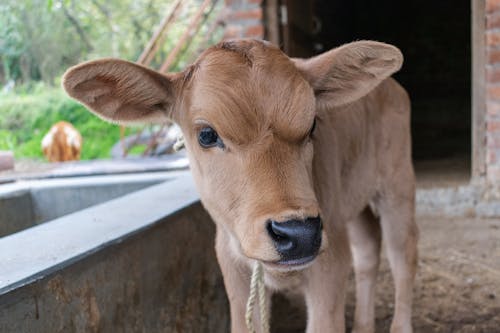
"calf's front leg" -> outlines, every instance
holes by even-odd
[[[331,247],[326,252],[321,255],[306,274],[306,283],[304,291],[304,295],[307,307],[307,333],[316,333],[320,332],[337,333],[341,333],[345,332],[345,293],[350,267],[350,258],[346,235],[343,237],[332,237]]]
[[[245,321],[246,305],[250,290],[250,280],[251,272],[248,267],[236,261],[230,252],[229,243],[229,236],[222,231],[217,230],[216,239],[216,252],[218,261],[223,275],[224,283],[230,306],[231,328],[231,333],[241,333],[248,332]],[[260,324],[258,316],[254,314],[253,318],[254,326],[259,333]]]

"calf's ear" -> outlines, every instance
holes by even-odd
[[[311,85],[316,96],[318,108],[325,109],[350,103],[366,95],[382,81],[401,68],[403,57],[399,49],[391,45],[372,41],[359,41],[344,45],[309,59],[292,59],[298,68]]]
[[[111,122],[122,123],[150,123],[163,122],[171,117],[177,94],[177,75],[163,75],[147,68],[127,61],[116,59],[103,59],[84,63],[71,68],[63,76],[63,87],[70,96],[79,101],[100,117]]]

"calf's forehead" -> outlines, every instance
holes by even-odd
[[[258,44],[253,47],[238,50],[216,47],[207,51],[195,65],[192,79],[190,111],[194,118],[208,121],[217,128],[219,132],[237,143],[248,143],[267,130],[272,129],[275,134],[287,140],[297,140],[307,134],[315,114],[315,100],[311,87],[304,79],[293,63],[278,49],[268,47],[264,44]]]

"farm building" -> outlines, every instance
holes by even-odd
[[[369,39],[393,44],[401,49],[405,57],[404,68],[394,76],[409,92],[412,102],[413,156],[417,173],[417,220],[420,231],[418,270],[414,290],[413,332],[498,332],[500,325],[498,299],[500,295],[500,97],[500,0],[443,0],[439,1],[357,0],[224,0],[223,24],[225,38],[264,38],[278,45],[291,57],[310,57],[351,41]],[[46,179],[7,184],[0,189],[0,332],[229,332],[230,321],[228,300],[214,250],[215,228],[212,219],[201,204],[192,180],[185,155],[181,152],[136,168],[133,161],[109,162],[99,174],[68,175],[63,168]],[[377,280],[375,308],[376,332],[388,332],[394,312],[394,289],[388,261],[383,258]],[[271,322],[271,332],[304,332],[307,314],[279,295],[274,295]],[[347,332],[352,331],[354,312],[354,285],[352,277],[347,291],[346,314]],[[157,45],[150,43],[137,62],[148,66]],[[193,22],[202,18],[203,7],[217,2],[201,1]],[[161,68],[171,69],[174,57],[169,55]]]
[[[429,2],[428,6],[419,1],[407,1],[385,0],[380,1],[274,0],[263,1],[253,0],[227,0],[226,4],[231,10],[226,31],[227,37],[262,37],[280,45],[287,54],[298,57],[308,57],[350,41],[366,39],[378,40],[399,46],[406,58],[402,70],[394,76],[409,92],[412,102],[413,153],[418,168],[420,164],[448,172],[450,167],[461,175],[476,181],[486,180],[492,182],[500,180],[500,53],[500,0],[471,0]]]

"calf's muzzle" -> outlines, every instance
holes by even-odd
[[[267,226],[267,230],[269,235],[273,241],[276,249],[281,257],[279,264],[294,265],[304,264],[314,259],[318,252],[321,245],[322,223],[320,217],[307,218],[303,220],[292,219],[284,222],[268,221]]]

